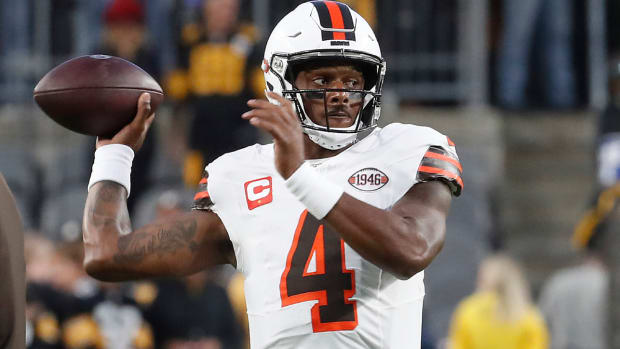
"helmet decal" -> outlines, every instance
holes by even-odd
[[[322,41],[331,40],[346,40],[355,41],[355,25],[349,7],[343,4],[331,1],[312,1],[312,3],[316,9],[319,17],[322,36]]]

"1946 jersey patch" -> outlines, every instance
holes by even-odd
[[[379,189],[386,185],[390,181],[387,175],[381,171],[375,168],[365,168],[356,172],[349,177],[348,181],[350,185],[359,190],[366,191],[374,191]]]

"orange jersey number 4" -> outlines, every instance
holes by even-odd
[[[358,323],[356,301],[350,299],[355,293],[355,271],[346,269],[345,260],[345,244],[337,232],[333,231],[325,224],[314,217],[305,210],[300,217],[293,241],[287,257],[286,266],[280,280],[280,292],[283,307],[302,302],[311,301],[319,301],[311,309],[313,331],[318,332],[347,330],[354,330]]]

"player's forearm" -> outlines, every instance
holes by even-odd
[[[408,279],[425,268],[439,252],[443,245],[443,239],[445,227],[441,219],[437,220],[430,218],[425,221],[411,217],[405,217],[395,212],[379,209],[356,199],[348,195],[344,194],[335,206],[325,218],[349,245],[363,257],[376,265],[402,279]]]
[[[104,280],[115,278],[113,274],[118,273],[121,266],[113,266],[112,257],[118,250],[119,237],[127,234],[132,230],[126,204],[127,193],[123,186],[109,181],[97,182],[90,190],[86,202],[83,222],[84,264],[86,271],[93,277]]]

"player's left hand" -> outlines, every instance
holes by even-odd
[[[251,99],[247,104],[253,109],[241,115],[254,126],[264,130],[273,136],[275,145],[275,167],[285,180],[292,175],[302,164],[304,160],[304,146],[303,135],[300,123],[291,102],[276,93],[271,92],[267,92],[268,96],[278,101],[279,105],[273,104],[266,100]]]

